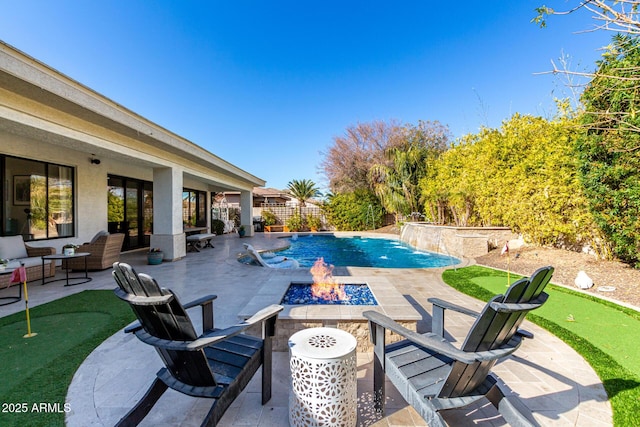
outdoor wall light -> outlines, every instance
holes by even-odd
[[[90,161],[91,164],[99,165],[101,162],[100,160],[95,158],[91,158]]]

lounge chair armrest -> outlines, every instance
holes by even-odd
[[[534,334],[526,330],[520,329],[519,328],[516,332],[517,335],[523,338],[529,339],[533,339],[534,338]]]
[[[221,335],[213,335],[207,338],[202,337],[192,341],[178,341],[162,339],[155,337],[141,328],[133,331],[138,339],[145,343],[155,347],[167,350],[180,351],[195,351],[200,350],[205,347],[228,337],[229,336],[220,331]]]
[[[204,335],[192,341],[181,341],[169,340],[158,338],[146,332],[144,329],[140,328],[133,331],[138,339],[145,343],[155,347],[167,350],[180,351],[196,351],[220,341],[228,338],[239,333],[236,327],[234,327],[216,331],[212,331],[204,337]],[[231,334],[227,332],[235,332]]]
[[[129,294],[119,288],[115,288],[114,292],[120,299],[129,303],[133,305],[138,305],[142,306],[147,305],[156,305],[159,303],[167,303],[174,299],[173,294],[164,295],[158,296],[136,296],[132,294]]]
[[[239,334],[253,325],[276,317],[279,312],[283,310],[283,307],[278,305],[271,305],[261,310],[246,321],[226,328],[217,330],[212,330],[204,334],[192,341],[176,341],[160,339],[149,334],[142,329],[134,331],[137,337],[142,341],[150,345],[169,350],[188,351],[196,351],[220,341],[224,340]]]
[[[465,308],[465,307],[442,300],[438,298],[430,298],[427,300],[435,306],[436,306],[455,311],[464,314],[474,317],[479,317],[479,312]]]
[[[445,318],[444,314],[446,309],[452,310],[475,318],[479,317],[479,313],[456,304],[436,298],[429,298],[428,301],[433,304],[432,315],[432,332],[444,338],[445,324]]]
[[[139,321],[135,321],[125,327],[124,330],[125,333],[133,333],[140,329],[142,329],[142,326]]]
[[[506,347],[494,350],[478,352],[466,352],[457,348],[443,338],[434,333],[422,334],[409,330],[383,314],[373,311],[367,311],[362,314],[366,318],[372,323],[394,332],[414,343],[461,362],[469,364],[479,361],[485,361],[498,359],[509,355],[514,352],[520,345],[522,338],[518,336],[513,338]]]
[[[399,324],[392,319],[378,312],[372,311],[364,311],[363,316],[369,320],[371,329],[373,330],[374,325],[378,325],[384,329],[389,330],[419,345],[423,346],[454,359],[459,360],[465,363],[473,363],[477,360],[471,356],[471,353],[467,353],[460,350],[455,347],[443,338],[433,333],[422,335],[408,329]],[[381,344],[376,342],[375,345],[378,346]]]
[[[25,244],[25,246],[27,253],[29,257],[35,257],[55,254],[56,253],[56,249],[52,247],[35,247]]]
[[[203,337],[216,336],[224,332],[229,337],[236,335],[256,324],[262,323],[266,326],[263,329],[263,334],[267,336],[273,336],[275,333],[275,323],[278,313],[283,310],[283,306],[273,304],[262,309],[241,323],[231,326],[221,330],[214,331],[210,334],[203,335]]]
[[[479,361],[498,360],[510,355],[516,351],[521,344],[524,337],[516,333],[506,345],[500,348],[492,350],[469,353],[475,355],[476,360]]]
[[[216,299],[217,299],[217,295],[211,294],[212,295],[207,295],[182,305],[185,309],[189,309],[197,306],[201,306],[210,302]]]
[[[200,306],[202,310],[202,321],[203,331],[208,331],[214,329],[214,321],[213,304],[213,300],[217,299],[217,295],[210,294],[202,297],[183,305],[184,309],[189,309],[195,307]]]
[[[534,300],[532,300],[528,303],[521,304],[519,303],[502,303],[494,302],[490,303],[491,307],[500,312],[507,312],[528,311],[536,309],[543,305],[548,298],[548,294],[542,293]]]
[[[250,325],[262,322],[268,319],[276,316],[285,308],[281,305],[272,304],[272,305],[266,307],[262,309],[257,312],[251,317],[244,321],[245,324]]]
[[[148,333],[142,328],[133,331],[137,337],[143,342],[152,346],[166,350],[181,351],[198,351],[217,342],[225,340],[241,333],[251,325],[239,324],[223,329],[211,331],[203,335],[192,341],[180,341],[161,339],[154,336]]]

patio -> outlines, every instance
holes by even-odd
[[[533,412],[536,419],[543,426],[570,425],[612,425],[611,409],[600,381],[588,364],[566,344],[533,324],[526,322],[526,328],[535,334],[535,339],[526,341],[513,357],[497,365],[494,370]],[[274,248],[282,245],[275,234],[259,233],[252,238],[240,239],[234,234],[214,237],[213,242],[215,248],[189,254],[180,261],[153,266],[146,264],[146,252],[134,252],[122,255],[121,260],[132,264],[138,271],[150,274],[163,286],[173,289],[185,302],[206,294],[218,294],[218,299],[214,305],[216,323],[221,326],[235,323],[238,315],[265,285],[275,280],[304,281],[310,278],[308,271],[278,270],[239,264],[235,257],[243,250],[242,243],[249,243],[258,249]],[[76,373],[67,396],[72,411],[67,417],[67,426],[112,426],[120,419],[148,387],[161,363],[153,348],[138,341],[135,337],[119,332],[107,340],[90,355]],[[394,286],[424,318],[417,325],[418,331],[429,331],[431,306],[425,301],[433,296],[479,309],[483,304],[449,288],[440,279],[440,270],[401,270],[365,268],[336,268],[335,274],[341,276],[383,278]],[[276,352],[274,356],[273,399],[266,405],[261,407],[258,375],[222,418],[220,426],[288,426],[289,369],[287,352]],[[378,419],[372,408],[372,353],[358,353],[358,425],[393,426],[426,425],[389,385],[386,418]],[[144,425],[198,425],[209,406],[209,402],[184,396],[169,390],[145,420]],[[29,284],[29,303],[30,307],[86,289],[111,289],[115,287],[110,270],[90,273],[92,281],[84,285],[64,288],[62,281],[43,286],[36,282]],[[445,418],[452,425],[505,425],[489,402],[470,410],[449,412]],[[468,318],[450,316],[448,332],[458,338],[470,325]],[[0,317],[24,309],[24,302],[0,307]],[[0,291],[0,297],[16,291],[12,289]],[[199,324],[197,309],[193,311],[194,323]]]

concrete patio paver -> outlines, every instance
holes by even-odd
[[[561,340],[533,324],[525,321],[525,328],[535,334],[535,340],[526,340],[514,356],[496,365],[494,370],[533,412],[534,417],[543,426],[586,425],[612,426],[612,414],[610,405],[600,380],[585,360]],[[240,239],[235,235],[216,236],[213,241],[215,248],[207,248],[198,253],[189,253],[183,260],[154,266],[146,265],[145,252],[124,253],[120,260],[132,264],[137,271],[151,274],[164,287],[172,289],[184,303],[206,294],[217,294],[218,298],[214,305],[216,325],[224,326],[236,323],[238,314],[256,294],[274,278],[298,277],[301,273],[239,264],[236,256],[243,251],[242,243],[248,242],[258,249],[269,249],[284,245],[278,234],[258,233],[255,237]],[[68,392],[67,401],[72,407],[66,421],[68,426],[112,426],[128,411],[147,389],[162,364],[154,349],[119,331],[96,348],[77,371]],[[387,279],[424,317],[418,324],[418,332],[430,331],[430,305],[426,299],[434,296],[478,309],[484,304],[447,287],[440,279],[441,270],[412,269],[408,270],[365,268],[336,268],[335,275],[359,277],[381,276]],[[256,376],[222,418],[219,426],[253,426],[260,427],[288,425],[289,370],[287,352],[275,352],[274,357],[273,398],[265,407],[260,405],[260,375]],[[385,417],[381,418],[372,408],[372,353],[359,353],[358,358],[358,426],[422,426],[426,424],[389,383]],[[211,404],[208,400],[186,397],[169,389],[141,425],[153,426],[160,425],[185,426],[198,425]],[[115,287],[110,271],[90,272],[93,280],[85,285],[64,288],[60,282],[43,286],[33,281],[29,286],[30,307],[87,289],[111,289]],[[447,411],[445,418],[450,425],[505,425],[504,421],[490,404],[486,402],[463,410]],[[459,340],[464,336],[471,323],[469,319],[451,312],[446,331]],[[1,317],[24,309],[24,302],[0,307]],[[192,310],[193,322],[200,325],[198,310]]]

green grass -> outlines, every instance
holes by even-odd
[[[111,291],[100,291],[85,291],[30,309],[32,331],[38,333],[35,337],[23,338],[27,331],[26,318],[24,311],[0,319],[0,404],[5,405],[0,410],[0,426],[64,426],[64,405],[67,391],[76,370],[93,349],[118,330],[135,319],[128,305],[118,300]],[[16,413],[11,404],[19,404],[26,412]],[[39,413],[40,404],[49,404],[48,408],[42,407],[43,411]]]
[[[599,376],[609,397],[613,410],[614,425],[619,426],[640,425],[640,332],[640,313],[619,305],[554,285],[548,285],[546,291],[550,296],[544,306],[528,315],[527,319],[546,329],[567,343],[586,359]],[[448,270],[443,273],[443,278],[446,283],[462,292],[482,300],[487,301],[496,294],[505,292],[507,285],[507,272],[476,266],[453,270]],[[521,276],[511,274],[511,283]]]

